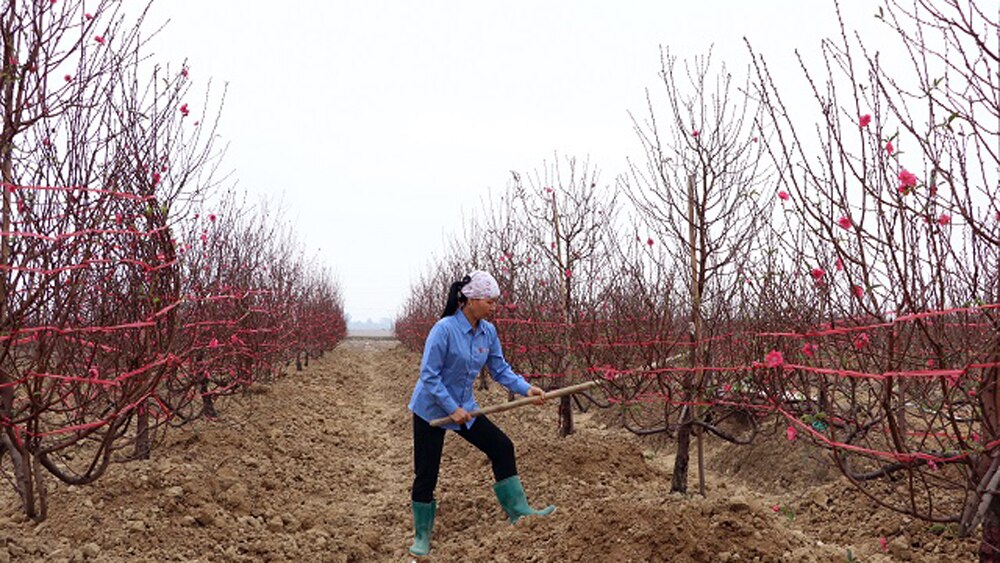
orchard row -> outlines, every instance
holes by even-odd
[[[293,360],[299,368],[346,336],[341,296],[329,273],[306,258],[286,221],[265,205],[253,206],[214,176],[220,158],[215,127],[222,104],[208,92],[195,100],[188,66],[171,69],[149,62],[141,20],[125,16],[123,1],[65,2],[7,2],[0,12],[3,59],[0,63],[0,185],[2,189],[0,269],[0,471],[13,486],[27,515],[41,521],[47,513],[46,479],[81,485],[97,481],[112,463],[149,457],[168,429],[218,415],[217,398],[242,391],[255,382],[278,377]]]
[[[1000,543],[1000,506],[992,499],[1000,463],[1000,333],[996,308],[1000,302],[1000,96],[1000,56],[987,46],[1000,43],[1000,21],[965,0],[941,0],[904,8],[890,1],[876,15],[895,42],[906,64],[889,64],[843,23],[843,35],[821,43],[822,64],[801,59],[804,91],[773,76],[767,59],[747,44],[749,73],[742,79],[709,56],[683,62],[664,51],[661,90],[650,92],[645,115],[633,119],[644,156],[628,159],[628,170],[608,182],[589,164],[569,157],[513,177],[415,285],[395,328],[401,339],[417,351],[440,312],[447,286],[473,268],[489,270],[501,283],[503,306],[496,320],[506,355],[515,368],[550,388],[590,378],[601,379],[603,392],[560,402],[560,434],[572,432],[573,409],[597,405],[613,409],[623,427],[641,434],[664,433],[677,439],[678,450],[671,489],[685,492],[690,442],[707,432],[736,443],[749,443],[766,427],[825,449],[852,482],[892,509],[926,520],[958,523],[963,535],[983,527],[984,554]]]

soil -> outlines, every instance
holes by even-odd
[[[49,519],[37,524],[22,517],[9,486],[0,490],[0,561],[333,561],[413,561],[406,551],[412,539],[408,492],[412,476],[410,412],[406,409],[420,357],[387,340],[348,340],[309,367],[219,404],[222,418],[176,430],[150,460],[116,465],[94,485],[74,488],[50,480]],[[430,561],[848,561],[975,561],[977,541],[956,538],[954,528],[935,526],[880,509],[836,475],[819,454],[776,435],[762,436],[754,446],[730,446],[706,440],[706,496],[669,494],[673,452],[667,440],[636,437],[607,423],[608,412],[591,410],[576,417],[577,433],[558,439],[555,400],[543,407],[531,406],[490,417],[512,438],[517,448],[519,472],[533,506],[555,503],[559,509],[549,518],[526,518],[511,527],[495,499],[488,460],[453,433],[447,437],[437,495],[439,506]],[[503,402],[507,393],[496,385],[476,392],[482,405]],[[691,460],[690,490],[698,490],[696,459]]]

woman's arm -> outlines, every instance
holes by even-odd
[[[494,380],[512,392],[528,397],[529,392],[534,386],[530,385],[521,375],[515,373],[504,357],[499,339],[494,328],[490,325],[490,330],[486,330],[490,340],[489,345],[489,353],[486,364]],[[537,390],[541,393],[541,388]]]

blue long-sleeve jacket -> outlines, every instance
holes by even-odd
[[[512,392],[526,396],[530,386],[523,377],[515,373],[504,357],[495,327],[487,321],[480,320],[475,331],[460,308],[455,314],[441,319],[433,326],[426,340],[421,365],[420,377],[414,389],[408,408],[427,422],[447,416],[460,407],[470,412],[478,408],[473,392],[473,382],[484,365],[488,367],[493,379]],[[454,430],[459,430],[458,424],[448,423],[443,427]],[[470,429],[475,419],[466,424]]]

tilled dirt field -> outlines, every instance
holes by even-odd
[[[406,550],[412,538],[408,498],[412,472],[410,413],[406,408],[420,359],[393,341],[349,340],[307,368],[221,404],[221,419],[177,430],[149,461],[114,466],[95,485],[74,488],[51,482],[49,519],[39,525],[22,518],[8,485],[0,491],[0,561],[412,561]],[[601,416],[586,412],[577,418],[578,432],[565,440],[555,437],[556,409],[553,404],[491,416],[515,441],[521,478],[533,505],[556,504],[559,510],[549,518],[527,518],[510,527],[492,493],[492,477],[486,457],[453,434],[447,438],[437,494],[439,509],[429,561],[847,561],[849,552],[859,561],[974,561],[976,541],[955,539],[953,532],[877,509],[799,445],[773,437],[750,449],[708,444],[708,497],[669,495],[671,449],[601,424]],[[484,405],[503,401],[507,394],[495,385],[477,394]],[[691,489],[696,490],[696,467],[692,459]]]

